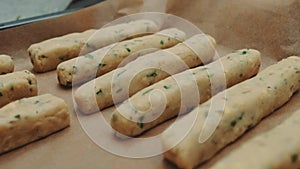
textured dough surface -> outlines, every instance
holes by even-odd
[[[70,122],[70,118],[68,112],[68,107],[64,100],[50,94],[44,94],[44,95],[21,99],[11,103],[7,105],[0,109],[0,154],[5,152],[29,143],[36,140],[69,126]]]
[[[1,75],[13,72],[14,70],[14,63],[11,57],[7,55],[0,55],[0,75]]]
[[[194,36],[182,43],[170,48],[145,55],[129,63],[125,66],[117,69],[93,80],[79,87],[75,94],[75,99],[79,109],[84,113],[92,113],[107,107],[111,106],[115,103],[118,103],[125,100],[130,96],[142,89],[155,83],[169,76],[211,61],[215,53],[215,41],[210,35],[199,34]],[[189,47],[193,45],[193,48]]]
[[[118,106],[116,111],[113,114],[111,120],[111,126],[118,132],[128,136],[136,136],[149,129],[154,127],[160,123],[165,121],[181,113],[185,113],[194,108],[200,103],[207,101],[212,95],[211,83],[215,83],[215,87],[226,85],[228,88],[257,74],[259,70],[261,61],[260,52],[252,49],[243,49],[227,55],[212,63],[189,70],[183,72],[167,78],[156,83],[140,91]],[[165,109],[162,109],[162,114],[160,114],[160,109],[164,107],[163,95],[166,99]],[[199,95],[193,97],[193,93],[198,90]],[[223,70],[215,69],[223,65]],[[161,94],[155,94],[156,90],[162,92]],[[212,82],[212,75],[216,80]],[[196,84],[197,86],[196,91],[194,85]],[[224,81],[218,79],[221,79],[225,77]],[[216,94],[217,91],[213,92]]]
[[[91,36],[97,31],[93,29],[92,30],[88,30],[84,32],[78,33],[73,33],[58,37],[46,40],[39,43],[33,44],[28,48],[28,52],[35,72],[45,72],[50,71],[55,69],[58,64],[64,61],[78,56],[81,50],[81,49],[86,43],[90,37]]]
[[[272,129],[253,138],[243,144],[235,150],[234,150],[215,164],[211,169],[242,169],[240,168],[247,169],[296,169],[300,167],[300,134],[299,130],[300,126],[300,111],[298,110],[293,113],[293,115],[286,120],[281,124]]]
[[[169,28],[171,29],[166,29],[151,35],[144,36],[128,40],[123,41],[109,47],[103,48],[95,52],[76,58],[70,60],[62,63],[58,65],[57,70],[57,74],[59,83],[64,86],[71,87],[72,84],[76,84],[84,82],[100,76],[113,70],[120,66],[120,64],[125,64],[136,58],[154,50],[163,49],[171,47],[185,40],[185,33],[182,31],[175,28]]]
[[[254,126],[276,109],[285,104],[300,87],[300,57],[292,56],[277,63],[265,69],[253,78],[240,83],[226,90],[225,97],[223,92],[219,93],[206,102],[196,108],[186,116],[178,121],[176,125],[170,128],[163,134],[162,141],[163,146],[171,149],[164,153],[164,157],[174,163],[181,168],[193,168],[214,156],[217,152],[230,143],[234,141],[249,129]],[[212,134],[206,141],[200,144],[200,137],[205,132],[202,127],[210,127],[213,120],[222,118]],[[180,131],[184,129],[183,124],[192,124],[195,122],[191,129],[178,145],[178,139],[183,135]],[[224,107],[210,104],[218,103],[222,103],[222,100],[225,101]],[[197,115],[195,120],[189,117]],[[211,106],[214,107],[214,111],[210,112]]]
[[[29,70],[23,70],[25,71],[21,71],[7,74],[3,75],[0,75],[0,107],[1,107],[13,101],[23,98],[27,97],[36,96],[38,92],[37,81],[35,75],[28,71]]]
[[[89,30],[79,33],[73,33],[43,41],[39,43],[34,44],[29,47],[28,50],[34,70],[37,72],[43,72],[50,71],[56,69],[57,65],[62,62],[73,58],[79,56],[79,54],[94,51],[100,48],[123,40],[132,36],[136,36],[155,32],[158,30],[158,26],[152,21],[148,20],[137,20],[127,23],[119,24],[107,27],[97,30],[93,29]]]

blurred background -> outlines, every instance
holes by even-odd
[[[59,16],[76,11],[77,10],[84,8],[103,1],[104,0],[0,0],[0,28],[2,29],[23,24],[28,23],[35,21],[51,18]]]

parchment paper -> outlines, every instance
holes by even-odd
[[[229,1],[221,0],[216,1],[198,0],[109,0],[66,16],[0,31],[0,53],[12,55],[16,63],[15,70],[32,69],[26,49],[32,44],[53,37],[77,31],[82,31],[92,28],[98,28],[111,21],[122,16],[138,12],[153,11],[171,13],[189,20],[199,27],[202,31],[211,35],[218,41],[218,52],[222,55],[232,50],[242,48],[254,48],[260,50],[263,56],[262,69],[282,58],[292,55],[300,55],[300,0],[233,0]],[[0,156],[0,169],[38,168],[55,169],[81,169],[110,168],[114,169],[121,168],[159,168],[170,169],[176,167],[164,160],[161,155],[143,159],[129,159],[110,154],[93,143],[84,132],[80,126],[74,111],[71,90],[61,88],[57,83],[55,70],[47,73],[37,74],[40,94],[47,93],[52,93],[66,100],[69,106],[71,117],[71,127],[40,140]],[[300,108],[300,94],[296,93],[290,102],[265,119],[257,126],[248,132],[238,140],[220,152],[213,159],[198,168],[205,169],[250,138],[275,126],[289,116],[295,110]],[[170,121],[148,132],[144,136],[159,132],[173,121]],[[104,113],[108,118],[113,108],[109,108]]]

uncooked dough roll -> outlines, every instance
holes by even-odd
[[[169,28],[171,29],[166,29],[154,34],[124,41],[118,43],[109,47],[103,48],[95,52],[76,58],[70,60],[62,63],[58,65],[57,70],[58,80],[61,85],[65,86],[70,87],[74,84],[85,82],[94,78],[100,76],[117,68],[123,62],[128,62],[136,58],[141,55],[145,54],[154,50],[168,48],[177,44],[185,40],[185,33],[182,31],[175,28]],[[136,51],[139,54],[133,55]]]
[[[0,75],[13,72],[14,70],[14,63],[11,57],[7,55],[0,55]]]
[[[162,138],[163,147],[171,149],[164,153],[164,157],[174,163],[181,168],[193,168],[214,156],[220,150],[230,143],[234,141],[249,129],[259,123],[262,119],[287,102],[300,87],[300,57],[293,56],[283,60],[278,63],[267,68],[251,79],[238,84],[226,90],[226,93],[222,92],[216,95],[206,102],[202,104],[186,116],[176,122],[174,126],[165,131]],[[193,125],[191,129],[185,133],[180,132],[188,127],[188,124]],[[220,119],[215,128],[211,124],[218,121]],[[206,135],[212,131],[212,135]],[[221,104],[223,100],[225,105]],[[212,107],[213,111],[209,112]],[[182,141],[179,137],[183,137]],[[197,115],[195,120],[195,115]]]
[[[50,94],[44,94],[44,95],[28,98],[21,99],[13,102],[7,105],[0,109],[0,154],[37,140],[66,127],[70,125],[70,119],[68,111],[68,107],[64,100]]]
[[[29,54],[33,67],[36,72],[44,72],[56,69],[57,65],[62,62],[78,56],[81,52],[81,54],[93,51],[105,46],[112,44],[133,36],[141,36],[145,34],[156,32],[158,30],[158,26],[154,22],[150,20],[137,20],[132,22],[115,25],[103,28],[99,30],[92,29],[84,32],[78,33],[73,33],[69,34],[59,37],[54,38],[31,45],[28,49]]]
[[[1,107],[13,101],[26,97],[36,96],[38,92],[37,85],[37,81],[35,75],[28,71],[29,70],[25,70],[23,71],[15,72],[0,76],[0,107]]]
[[[168,49],[151,53],[139,58],[123,67],[119,68],[83,85],[79,87],[75,94],[75,98],[78,108],[84,113],[92,113],[110,106],[114,104],[123,101],[140,90],[157,82],[169,76],[200,65],[203,63],[207,63],[211,61],[215,53],[215,41],[211,36],[203,34],[198,34],[185,41],[185,42]]]
[[[33,64],[33,68],[35,72],[45,72],[53,70],[57,67],[58,64],[64,61],[78,56],[82,48],[86,43],[90,37],[91,36],[97,31],[93,29],[92,30],[88,30],[84,32],[78,33],[73,33],[51,39],[37,43],[32,45],[28,48],[28,52],[30,57],[31,63]]]
[[[260,66],[260,52],[252,49],[242,49],[229,54],[210,64],[185,71],[160,81],[142,90],[137,93],[117,107],[116,111],[113,114],[111,120],[111,125],[113,129],[122,134],[129,136],[134,136],[139,135],[145,131],[181,113],[185,113],[194,108],[200,103],[207,101],[212,96],[211,83],[218,83],[214,86],[221,86],[223,85],[229,87],[247,79],[257,74]],[[196,83],[200,98],[198,102],[195,102],[196,99],[192,96],[195,91],[193,87]],[[166,98],[166,102],[162,101],[164,96]],[[217,69],[222,65],[224,69]],[[212,81],[212,75],[216,80]],[[159,90],[162,93],[154,93]],[[153,99],[148,98],[152,95]],[[224,81],[218,79],[222,79],[224,77]],[[183,108],[181,112],[179,108]],[[182,98],[185,99],[182,103]],[[159,111],[162,111],[161,115]],[[165,108],[161,110],[160,108]]]
[[[300,126],[300,112],[298,109],[293,115],[286,120],[281,124],[276,127],[249,140],[243,144],[235,150],[234,150],[224,157],[209,169],[242,169],[240,168],[247,169],[298,169],[300,166],[300,134],[299,130]]]

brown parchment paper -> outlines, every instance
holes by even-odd
[[[139,12],[164,12],[174,14],[190,21],[199,27],[202,31],[211,35],[218,41],[218,52],[222,55],[231,50],[242,48],[254,48],[262,51],[262,69],[282,58],[292,55],[300,55],[300,0],[233,0],[229,1],[225,0],[185,0],[108,0],[96,5],[65,16],[0,31],[0,53],[12,55],[16,65],[14,70],[33,69],[26,51],[31,44],[53,37],[63,35],[71,32],[82,31],[92,28],[98,28],[111,21],[122,16]],[[114,169],[123,168],[147,168],[152,169],[157,168],[170,169],[176,167],[163,159],[162,155],[143,159],[132,159],[120,157],[109,153],[99,147],[91,141],[80,126],[74,111],[71,90],[61,88],[57,83],[55,70],[47,73],[37,74],[39,89],[39,94],[51,93],[65,99],[69,106],[71,118],[71,127],[40,140],[22,147],[0,156],[0,169],[44,168],[49,169],[81,169],[110,168]],[[300,94],[296,93],[288,104],[279,109],[235,142],[222,150],[211,160],[198,168],[205,169],[250,138],[275,126],[288,117],[295,110],[300,108]],[[144,136],[159,132],[173,121],[169,121],[148,132]],[[107,118],[114,108],[109,108],[104,113]]]

